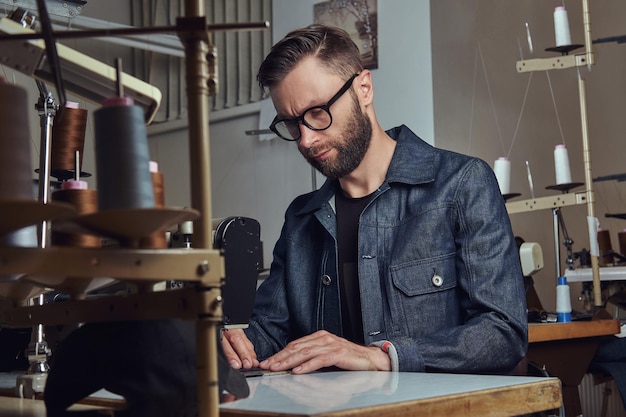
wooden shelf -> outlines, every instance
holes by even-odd
[[[528,339],[529,343],[543,342],[591,337],[614,335],[620,333],[620,322],[617,320],[594,320],[590,321],[584,321],[565,323],[529,323]]]

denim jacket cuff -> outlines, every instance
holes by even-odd
[[[382,350],[389,355],[390,360],[391,364],[391,372],[399,372],[399,364],[397,352],[394,346],[391,342],[387,341],[377,341],[370,344],[370,346],[374,346],[378,347]]]

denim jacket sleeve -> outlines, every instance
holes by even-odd
[[[408,323],[386,336],[396,348],[399,359],[399,370],[476,373],[509,372],[527,352],[527,318],[524,287],[518,251],[504,203],[491,168],[481,160],[472,158],[466,161],[453,172],[441,167],[433,184],[440,188],[438,194],[449,196],[430,207],[447,207],[445,216],[433,209],[433,216],[420,219],[419,234],[412,239],[426,240],[427,247],[415,242],[416,252],[428,252],[427,256],[419,256],[413,264],[389,265],[391,290],[401,294],[402,318]],[[447,217],[447,225],[443,225],[435,218]],[[453,246],[446,246],[446,241],[453,241]]]

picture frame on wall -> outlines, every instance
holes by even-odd
[[[314,23],[340,27],[350,34],[355,43],[359,48],[365,68],[370,69],[378,69],[377,17],[377,0],[331,0],[314,4]]]

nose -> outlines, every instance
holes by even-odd
[[[312,147],[317,140],[317,132],[310,129],[305,126],[300,122],[299,127],[301,136],[298,140],[298,145],[299,147],[308,149]]]

